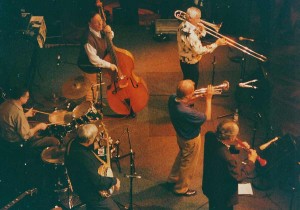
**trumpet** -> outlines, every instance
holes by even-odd
[[[222,24],[218,24],[218,25],[211,23],[208,22],[201,19],[200,20],[200,21],[202,25],[206,30],[206,33],[218,39],[221,38],[225,38],[227,44],[241,51],[246,54],[263,62],[266,62],[268,58],[252,50],[247,47],[242,45],[230,38],[223,35],[217,32],[219,31]],[[180,19],[178,20],[186,21],[186,13],[180,10],[176,10],[174,13],[175,18]]]
[[[225,90],[225,91],[229,90],[230,83],[229,82],[225,80],[224,82],[223,80],[223,83],[217,86],[213,86],[214,90],[214,94],[213,92],[214,95],[218,95],[222,94],[222,91]],[[201,88],[194,91],[194,96],[198,96],[206,93],[207,92],[207,88]]]

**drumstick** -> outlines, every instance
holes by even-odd
[[[49,115],[52,113],[42,112],[44,111],[32,110],[38,113]],[[31,109],[25,108],[23,109],[27,110],[29,110]]]
[[[66,123],[63,121],[58,121],[60,122],[49,123],[45,125],[53,125],[57,124],[61,125]]]

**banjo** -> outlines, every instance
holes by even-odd
[[[112,173],[110,158],[111,160],[110,149],[110,144],[109,142],[110,138],[103,122],[102,123],[101,121],[100,126],[102,126],[104,131],[103,132],[105,141],[106,141],[106,162],[100,158],[93,152],[96,157],[102,164],[98,169],[98,174],[101,176],[109,177],[113,177],[113,171]],[[114,190],[114,186],[111,187],[111,188],[107,190],[103,190],[99,191],[99,193],[102,197],[106,198],[111,196],[113,194]]]

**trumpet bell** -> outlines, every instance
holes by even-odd
[[[223,80],[222,87],[224,91],[228,91],[230,87],[230,83],[226,80],[224,82]]]

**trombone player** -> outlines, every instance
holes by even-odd
[[[225,45],[227,44],[225,38],[221,38],[217,39],[215,43],[209,45],[203,46],[200,38],[206,36],[206,31],[204,26],[201,22],[200,18],[201,18],[201,10],[195,7],[191,7],[187,9],[186,18],[179,26],[177,34],[178,51],[179,55],[181,69],[183,73],[183,79],[191,79],[195,84],[195,88],[197,88],[199,76],[199,62],[204,54],[210,53],[214,51],[218,46]]]

